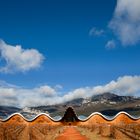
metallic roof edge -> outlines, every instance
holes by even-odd
[[[120,114],[124,114],[130,118],[134,120],[139,120],[140,118],[140,117],[135,117],[126,112],[122,111],[118,113],[113,117],[110,117],[110,118],[106,116],[99,112],[95,112],[90,115],[85,119],[79,119],[79,117],[77,118],[81,121],[86,121],[90,119],[92,117],[96,115],[98,115],[102,117],[106,120],[111,121],[117,118]],[[31,119],[28,119],[21,114],[19,113],[14,113],[12,114],[5,119],[0,119],[0,121],[4,122],[7,121],[13,117],[13,116],[18,115],[22,117],[25,121],[31,122],[38,118],[39,116],[44,115],[50,119],[51,120],[55,122],[57,122],[61,121],[62,117],[61,119],[56,119],[52,118],[49,114],[43,113],[38,114],[38,115]]]

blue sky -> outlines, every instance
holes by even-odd
[[[131,9],[131,0],[126,0],[124,3],[123,0],[47,0],[20,0],[0,0],[0,33],[1,43],[0,52],[1,56],[0,67],[0,80],[26,89],[33,89],[42,85],[48,85],[52,87],[56,87],[56,85],[60,85],[64,88],[60,91],[65,94],[66,92],[73,91],[78,88],[91,87],[108,84],[111,80],[116,80],[120,77],[129,76],[133,77],[139,76],[140,72],[140,62],[139,64],[140,56],[140,29],[139,8],[140,4],[138,0],[134,0],[134,3]],[[18,54],[16,49],[9,49],[12,48],[16,48],[16,45],[21,45],[18,49]],[[28,51],[24,56],[26,56],[21,58],[21,54]],[[13,61],[11,55],[15,56]],[[33,59],[37,57],[37,60]]]

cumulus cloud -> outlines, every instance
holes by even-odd
[[[0,105],[6,105],[22,107],[29,106],[46,105],[54,103],[54,101],[50,99],[52,99],[57,96],[55,88],[51,87],[52,86],[45,85],[38,87],[37,87],[30,89],[20,87],[11,85],[12,84],[3,84],[3,82],[0,82]],[[4,83],[6,83],[5,81]]]
[[[35,89],[35,91],[39,93],[39,94],[43,94],[49,96],[54,96],[56,93],[55,89],[50,87],[51,86],[45,85],[44,86],[40,86],[40,87]]]
[[[72,91],[70,91],[62,95],[59,94],[60,90],[55,87],[52,87],[48,85],[44,85],[39,87],[37,87],[30,89],[23,88],[9,84],[5,82],[0,82],[0,105],[5,105],[22,107],[26,107],[44,105],[52,105],[66,102],[74,99],[81,98],[85,98],[100,94],[107,92],[111,92],[120,95],[125,95],[140,96],[140,76],[122,76],[124,77],[120,77],[116,80],[113,80],[108,83],[104,85],[99,85],[92,87],[86,87],[78,88]]]
[[[100,36],[104,34],[104,30],[102,29],[100,29],[100,30],[94,27],[89,31],[89,35],[92,36]]]
[[[118,38],[124,46],[134,45],[139,42],[140,42],[140,0],[118,0],[117,3],[116,10],[115,8],[114,16],[109,25],[109,26],[113,31]]]
[[[106,45],[105,47],[108,49],[112,49],[116,48],[116,44],[114,40],[109,40]]]
[[[16,46],[6,44],[3,40],[0,40],[0,56],[3,61],[4,59],[5,64],[6,65],[0,68],[0,72],[7,73],[21,72],[25,72],[30,70],[33,69],[40,67],[40,66],[44,59],[44,56],[35,49],[23,49],[20,45],[16,45]]]
[[[85,98],[90,97],[94,95],[101,94],[106,92],[110,92],[120,95],[125,95],[140,96],[140,76],[122,76],[124,77],[119,77],[115,82],[114,80],[108,83],[109,84],[94,86],[96,87],[87,87],[76,89],[75,90],[70,92],[63,97],[66,101],[70,99],[71,100],[77,98],[81,98],[79,97]]]

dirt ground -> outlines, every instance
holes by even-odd
[[[67,127],[63,130],[65,131],[57,137],[56,140],[89,140],[87,138],[78,131],[76,127],[74,127],[70,126],[72,127]]]
[[[111,128],[111,129],[104,126],[97,126],[93,128],[94,127],[83,126],[85,127],[77,126],[66,126],[68,127],[64,127],[64,131],[57,136],[55,140],[121,140],[119,139],[124,140],[140,140],[140,135],[135,135],[133,130],[131,134],[129,131],[125,133],[125,130],[124,132],[119,129],[115,127],[116,128]]]

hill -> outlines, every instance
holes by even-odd
[[[53,117],[57,116],[61,116],[63,115],[65,110],[68,106],[72,106],[76,111],[78,116],[82,115],[87,116],[94,112],[100,112],[104,114],[105,115],[111,116],[115,115],[119,112],[121,111],[125,111],[132,115],[139,116],[140,116],[140,98],[136,98],[132,96],[120,96],[113,93],[111,93],[107,92],[107,93],[100,94],[93,96],[89,98],[83,99],[85,98],[80,98],[69,101],[62,104],[49,106],[48,105],[44,106],[30,107],[21,109],[13,107],[1,106],[0,107],[0,117],[3,118],[4,118],[15,112],[19,112],[28,118],[32,118],[36,116],[37,114],[42,113],[46,113]]]

